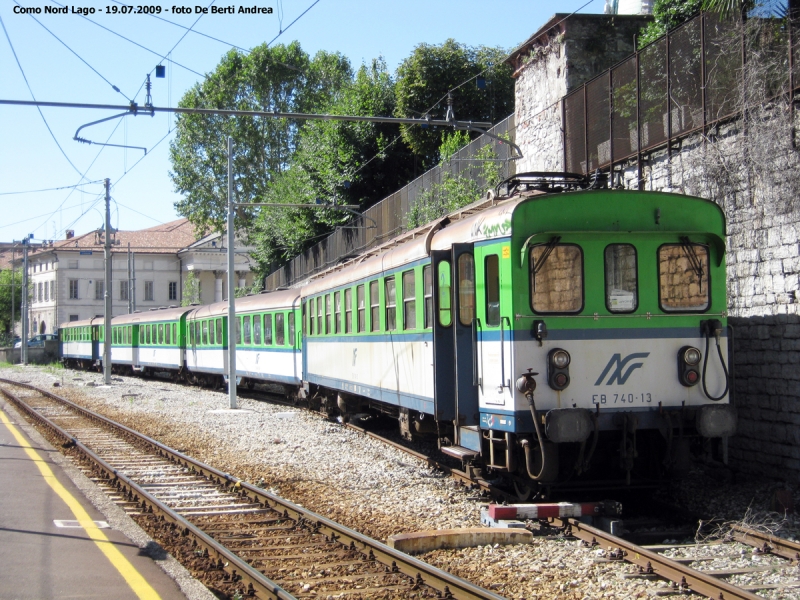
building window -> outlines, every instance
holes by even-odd
[[[55,302],[55,282],[56,281],[52,280],[49,282],[50,294],[50,299]]]
[[[75,279],[69,279],[69,299],[79,299],[79,290],[78,292],[79,284],[79,280]]]
[[[119,299],[127,301],[129,298],[129,281],[125,280],[120,282],[120,292]]]
[[[154,281],[145,281],[144,298],[145,301],[154,301]]]
[[[78,269],[79,267],[79,261],[77,260],[69,260],[68,263],[68,268],[71,269]]]
[[[75,314],[70,314],[69,317],[69,322],[74,322],[79,320],[79,315]]]
[[[41,302],[43,301],[43,282],[39,282],[38,285],[38,301]]]
[[[95,280],[95,300],[102,300],[104,296],[104,280]]]
[[[50,296],[50,282],[44,282],[44,301],[48,303]]]
[[[171,300],[177,300],[177,286],[178,286],[177,282],[172,281],[174,282],[169,282],[168,289],[168,299]]]

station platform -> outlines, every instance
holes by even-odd
[[[34,441],[17,422],[18,416],[0,400],[0,574],[0,600],[94,599],[145,600],[177,600],[186,598],[174,580],[145,552],[121,532],[109,527],[104,516],[90,502],[54,459],[58,452],[41,439]]]

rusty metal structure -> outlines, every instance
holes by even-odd
[[[703,13],[688,21],[638,51],[628,58],[569,93],[562,101],[564,132],[564,165],[566,171],[586,174],[597,170],[614,171],[635,165],[639,173],[639,189],[643,189],[644,181],[641,174],[654,151],[665,150],[668,154],[679,149],[681,140],[693,134],[707,133],[715,126],[740,115],[742,102],[739,96],[743,69],[748,60],[748,46],[756,45],[761,53],[770,53],[783,67],[769,72],[766,102],[790,90],[794,92],[800,80],[798,68],[799,47],[789,19],[759,19],[764,27],[756,40],[747,38],[751,33],[737,21],[720,19],[713,14]]]
[[[290,287],[349,258],[381,245],[409,230],[408,212],[424,191],[441,182],[445,172],[455,175],[463,174],[476,180],[480,188],[486,187],[486,182],[482,180],[474,167],[480,160],[475,158],[479,150],[488,144],[492,144],[495,153],[502,166],[501,179],[515,174],[512,147],[482,135],[461,149],[444,165],[434,167],[396,192],[364,211],[362,217],[353,218],[346,226],[338,228],[329,236],[269,275],[265,281],[265,290],[269,291],[284,287]],[[514,117],[512,114],[488,131],[495,136],[509,136],[509,141],[514,142]]]

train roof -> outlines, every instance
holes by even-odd
[[[453,243],[481,241],[496,236],[498,232],[505,231],[501,235],[510,235],[510,224],[504,229],[503,224],[508,222],[516,206],[531,197],[527,196],[498,201],[495,205],[473,214],[470,209],[486,203],[485,199],[430,224],[407,233],[393,242],[388,243],[334,271],[326,273],[310,282],[302,288],[303,298],[319,292],[351,283],[430,256],[431,250],[450,248]]]
[[[104,320],[102,316],[100,317],[95,317],[78,321],[73,321],[62,323],[59,328],[71,328],[76,327],[89,326],[100,323]]]
[[[147,323],[179,320],[181,316],[193,309],[192,305],[183,307],[167,308],[161,308],[144,312],[136,312],[129,314],[118,316],[113,319],[113,325],[119,325],[133,323]]]
[[[241,314],[260,311],[292,308],[296,306],[296,302],[300,295],[300,289],[288,289],[254,295],[235,299],[235,306],[236,313]],[[224,301],[196,307],[188,318],[199,319],[220,316],[227,316],[228,308],[228,302]]]
[[[506,199],[482,199],[433,223],[409,232],[363,255],[315,276],[301,288],[303,297],[347,285],[428,257],[431,251],[450,249],[454,243],[472,243],[512,236],[512,224],[520,220],[531,224],[531,233],[537,232],[529,218],[535,213],[537,226],[540,222],[542,230],[586,231],[599,229],[608,231],[645,230],[662,231],[703,230],[721,238],[725,236],[725,223],[721,208],[712,201],[696,197],[660,192],[629,190],[585,190],[553,193],[532,189]],[[651,227],[656,210],[661,217],[660,228]],[[708,206],[707,210],[698,210],[698,206]],[[711,221],[707,220],[713,213],[717,213]],[[574,210],[570,209],[570,202],[574,202]],[[612,217],[609,206],[615,211]],[[522,212],[515,215],[522,206]]]

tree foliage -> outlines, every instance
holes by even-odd
[[[487,144],[478,150],[475,157],[478,161],[471,163],[470,167],[455,174],[450,169],[452,156],[462,147],[469,142],[467,132],[456,132],[444,137],[439,152],[442,157],[440,181],[433,184],[421,193],[409,211],[408,222],[409,229],[416,228],[457,210],[478,200],[484,191],[479,182],[483,183],[486,187],[495,187],[501,180],[502,167],[491,144]]]
[[[14,302],[15,308],[14,323],[20,322],[21,318],[20,301],[21,296],[22,276],[22,272],[14,272],[10,269],[4,269],[0,271],[0,335],[10,331],[11,327],[12,287],[12,276],[13,278],[15,295]]]
[[[185,197],[176,203],[176,210],[202,230],[223,230],[226,216],[227,188],[227,136],[233,139],[233,165],[235,193],[238,202],[252,202],[261,199],[270,180],[288,167],[299,133],[305,124],[277,118],[256,118],[182,114],[177,118],[176,137],[170,146],[171,177],[177,191]],[[247,55],[233,49],[224,56],[214,72],[187,92],[178,104],[182,107],[292,112],[316,112],[353,76],[349,61],[340,54],[319,52],[311,59],[296,41],[287,46],[279,45],[269,48],[264,44],[255,48]],[[246,228],[254,215],[254,211],[239,211],[239,226]]]
[[[271,181],[264,197],[268,203],[327,203],[359,205],[363,209],[386,196],[405,183],[412,175],[413,158],[399,141],[399,128],[395,125],[338,121],[316,121],[308,124],[299,137],[297,149],[292,159],[290,168]],[[294,257],[332,228],[352,219],[352,214],[343,211],[326,209],[266,208],[259,216],[255,223],[251,240],[258,249],[255,257],[262,271],[266,271],[271,263]],[[394,108],[394,83],[382,59],[360,67],[351,83],[345,86],[326,108],[326,112],[333,114],[366,116],[391,114]]]
[[[456,118],[460,120],[487,121],[493,122],[510,114],[514,106],[514,88],[510,66],[502,63],[507,53],[503,49],[480,46],[476,48],[460,44],[451,38],[441,45],[419,44],[411,55],[402,62],[397,71],[397,104],[395,114],[404,117],[417,117],[427,114],[440,119],[445,118],[447,106],[446,97],[449,90],[458,86],[452,93],[453,109]],[[438,153],[445,131],[414,126],[403,127],[403,138],[414,153],[420,156],[424,167],[434,166],[440,159]],[[482,74],[486,82],[485,88],[481,89],[476,83],[478,74]]]

